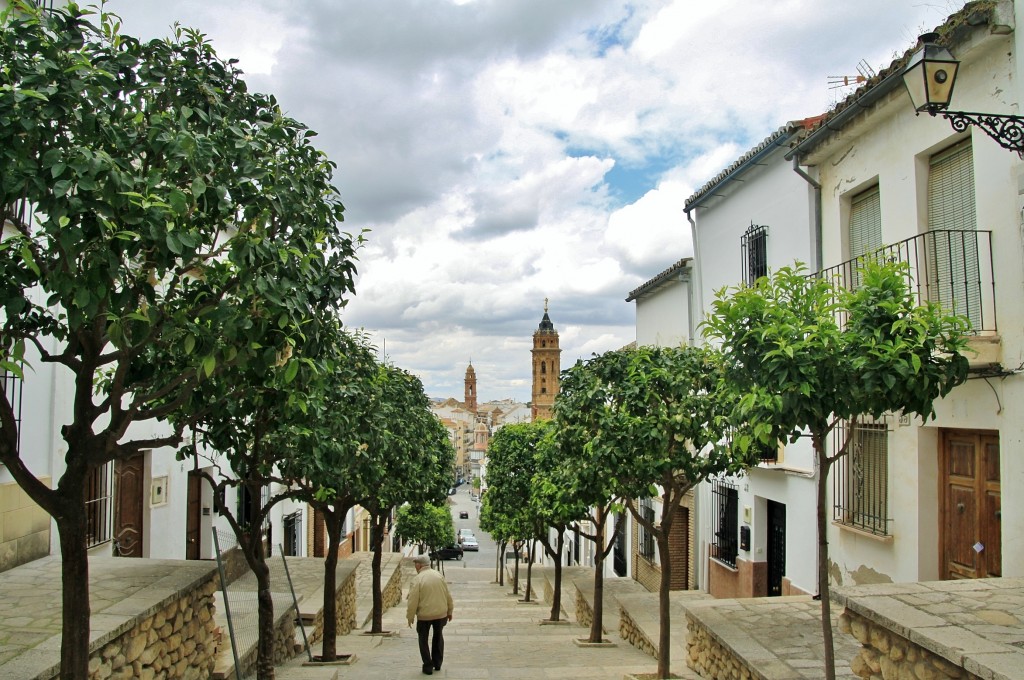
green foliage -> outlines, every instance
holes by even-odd
[[[909,268],[903,263],[871,263],[862,272],[858,289],[849,292],[836,281],[807,276],[802,267],[781,269],[750,287],[719,291],[705,327],[709,336],[721,340],[724,359],[721,389],[737,398],[732,420],[739,427],[735,441],[745,447],[755,440],[767,444],[795,438],[802,429],[825,436],[839,420],[898,411],[914,414],[926,419],[933,414],[933,402],[966,379],[968,363],[963,355],[969,323],[961,317],[947,314],[930,301],[918,304],[908,285]]]
[[[432,551],[455,543],[455,529],[450,510],[446,503],[439,505],[427,503],[419,503],[403,505],[398,510],[395,529],[396,534],[404,540],[425,545]]]
[[[531,502],[531,498],[534,487],[533,480],[538,464],[537,448],[547,433],[548,425],[543,422],[506,424],[498,430],[489,442],[487,453],[487,474],[488,490],[483,500],[481,511],[481,527],[499,539],[522,540],[539,537],[543,527]]]

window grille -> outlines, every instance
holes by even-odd
[[[849,436],[848,453],[839,461],[834,478],[834,519],[838,522],[877,535],[889,535],[888,525],[891,520],[888,515],[888,424],[883,421],[864,423],[843,422],[835,431],[834,450],[838,452]]]
[[[85,481],[85,508],[87,527],[87,547],[91,548],[111,540],[113,521],[113,470],[114,462],[111,461],[94,469],[87,477]]]
[[[741,238],[742,280],[744,285],[751,286],[760,278],[767,275],[768,271],[767,262],[767,243],[766,245],[768,227],[752,224]]]
[[[653,560],[655,553],[655,540],[654,533],[638,522],[638,547],[640,555],[649,560]],[[640,515],[653,524],[655,516],[652,499],[644,499],[639,502],[638,510]]]
[[[283,518],[284,548],[284,554],[288,556],[300,556],[300,547],[303,541],[302,526],[302,510],[297,510]]]
[[[20,451],[20,445],[22,402],[23,380],[14,374],[4,371],[0,372],[0,387],[12,409],[17,429],[17,435],[15,444],[16,449]]]
[[[711,557],[735,569],[738,550],[738,490],[736,485],[720,479],[711,480],[714,509],[712,516],[712,534]]]

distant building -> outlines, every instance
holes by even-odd
[[[538,328],[533,335],[532,364],[532,420],[551,419],[553,414],[552,407],[559,388],[560,359],[559,336],[548,315],[548,302],[546,298],[544,314]]]
[[[464,402],[453,397],[432,401],[431,410],[442,422],[448,430],[456,455],[455,470],[456,476],[467,479],[480,475],[480,464],[485,455],[490,439],[497,430],[506,423],[528,421],[531,417],[528,405],[508,399],[478,403],[477,372],[470,361],[464,379]]]

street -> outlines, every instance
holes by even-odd
[[[496,546],[490,535],[479,528],[479,504],[471,500],[470,495],[472,488],[470,484],[463,484],[457,488],[457,492],[449,498],[452,502],[450,507],[456,532],[460,529],[470,529],[476,537],[480,546],[479,552],[466,551],[461,562],[450,560],[445,562],[445,568],[476,567],[487,567],[494,568],[496,557]],[[459,513],[462,509],[469,512],[469,519],[459,519]]]

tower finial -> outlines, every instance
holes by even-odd
[[[544,303],[544,313],[548,313],[549,298],[545,296]]]

